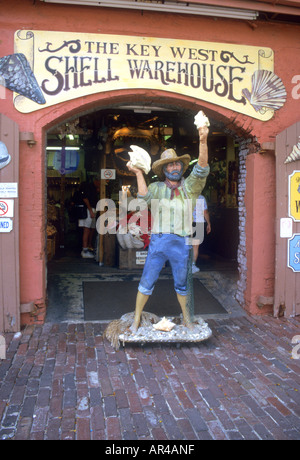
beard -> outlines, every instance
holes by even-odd
[[[167,172],[166,169],[167,168],[163,168],[164,173],[168,180],[169,179],[171,181],[180,181],[180,180],[182,176],[182,172],[183,168],[182,166],[180,171]]]

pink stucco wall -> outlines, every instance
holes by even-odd
[[[247,212],[246,221],[247,274],[247,287],[245,293],[245,308],[252,314],[259,314],[270,313],[272,309],[271,305],[267,305],[263,308],[258,308],[257,301],[260,296],[268,297],[272,297],[274,293],[275,261],[275,208],[276,204],[275,193],[275,158],[273,154],[251,154],[247,156],[246,165],[247,172],[245,202]]]
[[[47,30],[51,39],[51,30],[62,31],[135,35],[187,39],[268,47],[275,51],[275,72],[283,81],[288,94],[287,102],[269,122],[263,122],[208,103],[201,103],[210,117],[224,121],[228,128],[245,136],[256,136],[259,143],[274,141],[277,134],[297,121],[299,112],[299,101],[295,96],[295,84],[291,80],[299,71],[297,56],[300,44],[300,26],[291,27],[287,24],[276,25],[257,21],[255,29],[244,21],[155,13],[90,7],[58,5],[29,0],[13,0],[9,2],[0,0],[0,26],[1,30],[0,57],[14,53],[14,34],[17,29]],[[122,101],[157,101],[178,107],[184,106],[196,111],[200,103],[195,99],[154,91],[116,91],[110,94],[104,93],[77,99],[29,114],[21,114],[13,106],[12,93],[6,89],[4,99],[0,100],[1,112],[18,123],[21,131],[33,131],[37,144],[31,148],[24,142],[20,142],[20,179],[19,183],[20,207],[20,257],[21,303],[33,302],[44,305],[46,292],[45,235],[45,150],[44,138],[46,129],[76,113]],[[248,277],[246,293],[246,308],[255,313],[256,295],[272,291],[274,275],[274,223],[275,194],[274,156],[254,154],[247,159],[247,211]]]

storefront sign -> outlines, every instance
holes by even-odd
[[[127,89],[154,89],[175,93],[210,102],[264,121],[269,120],[273,115],[285,102],[286,93],[280,78],[273,74],[274,64],[274,52],[269,48],[241,45],[146,37],[105,35],[59,32],[19,30],[15,35],[15,53],[23,53],[26,57],[46,101],[43,105],[15,93],[14,103],[17,110],[27,113],[72,99],[100,92]]]
[[[7,233],[11,232],[13,228],[13,224],[12,219],[8,218],[1,218],[0,216],[0,233]]]
[[[290,175],[289,176],[289,213],[290,217],[292,217],[295,222],[300,222],[300,171],[295,171]]]
[[[289,267],[295,272],[300,272],[300,234],[296,234],[289,240],[288,241],[288,267]]]

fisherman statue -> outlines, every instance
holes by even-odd
[[[186,154],[178,156],[174,149],[167,149],[161,155],[160,159],[153,163],[152,170],[159,177],[159,182],[155,182],[147,186],[142,168],[137,167],[131,160],[127,164],[128,169],[137,176],[138,198],[143,199],[151,209],[152,215],[152,221],[151,238],[148,253],[138,288],[133,322],[129,330],[135,335],[140,325],[141,315],[148,300],[153,291],[155,284],[166,261],[170,264],[174,281],[174,287],[183,317],[183,324],[190,329],[194,327],[191,315],[187,303],[187,278],[191,245],[191,237],[192,217],[187,213],[180,212],[185,208],[185,202],[189,201],[193,210],[198,197],[204,188],[209,171],[207,142],[209,121],[203,112],[199,112],[195,118],[195,122],[199,135],[199,152],[198,161],[187,178],[183,177],[191,161],[190,155]],[[153,203],[159,203],[158,210],[153,212]]]

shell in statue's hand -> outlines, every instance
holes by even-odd
[[[159,322],[153,325],[153,327],[157,330],[159,330],[169,332],[174,328],[175,324],[167,319],[166,317],[163,317]]]
[[[144,174],[148,174],[151,168],[151,159],[147,151],[138,146],[134,145],[130,146],[131,150],[133,150],[128,152],[132,166],[141,169],[146,173]]]
[[[200,127],[210,126],[210,123],[208,119],[204,113],[203,111],[199,111],[195,117],[194,118],[194,124],[196,125],[197,129],[202,128]]]

